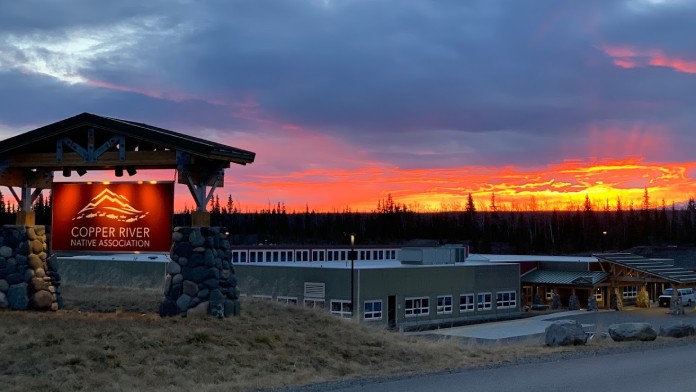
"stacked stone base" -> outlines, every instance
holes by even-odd
[[[6,308],[18,310],[51,310],[55,311],[62,307],[62,300],[60,286],[60,279],[55,258],[49,258],[44,226],[25,226],[5,225],[0,231],[0,308]]]
[[[210,315],[222,318],[240,314],[239,292],[231,260],[231,247],[224,229],[217,227],[176,227],[172,236],[171,260],[168,264],[164,292],[165,298],[159,307],[160,316],[193,316]]]

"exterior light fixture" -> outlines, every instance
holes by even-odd
[[[133,166],[128,166],[126,169],[127,172],[129,176],[133,176],[138,173],[137,172],[136,168]]]
[[[83,167],[79,167],[75,169],[77,170],[76,171],[79,176],[82,176],[86,174],[87,172],[87,170]]]
[[[123,175],[123,166],[116,166],[115,171],[115,176],[118,177],[122,177]]]
[[[70,168],[64,167],[62,170],[62,175],[65,177],[69,177],[71,176],[71,172]]]

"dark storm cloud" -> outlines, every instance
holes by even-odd
[[[286,123],[330,134],[400,166],[539,163],[562,159],[568,151],[557,147],[569,141],[584,143],[589,126],[633,127],[637,123],[661,125],[674,135],[692,133],[695,75],[657,67],[618,68],[606,51],[606,45],[662,50],[696,60],[693,42],[695,7],[687,2],[652,5],[645,1],[454,1],[281,0],[221,1],[133,1],[107,2],[96,7],[92,3],[14,2],[0,13],[0,98],[16,97],[10,105],[0,109],[1,124],[19,124],[32,118],[38,106],[48,108],[42,116],[65,116],[88,111],[152,122],[179,130],[190,127],[271,132]],[[3,69],[2,63],[17,65],[38,54],[9,44],[6,37],[66,37],[77,28],[124,35],[125,45],[80,62],[78,73],[89,80],[122,89],[97,88],[54,82],[34,75],[18,74],[18,67]],[[251,115],[239,115],[239,104],[256,105]],[[695,146],[692,138],[684,138],[686,146]],[[273,122],[254,122],[254,116]]]

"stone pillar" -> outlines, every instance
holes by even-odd
[[[0,232],[0,308],[7,308],[19,310],[33,309],[38,310],[57,310],[63,305],[60,290],[60,280],[55,259],[47,257],[48,249],[44,226],[5,225]]]
[[[159,312],[161,316],[190,316],[211,315],[222,318],[240,314],[239,291],[231,260],[231,247],[224,229],[219,227],[176,227],[172,236],[171,260],[167,266],[164,291],[165,299],[160,305]]]

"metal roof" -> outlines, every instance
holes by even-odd
[[[596,284],[600,283],[608,277],[610,273],[595,271],[567,271],[545,270],[533,270],[521,277],[521,283],[532,284],[568,285],[575,286],[593,286]]]
[[[594,256],[603,261],[607,261],[615,264],[633,269],[650,275],[655,276],[676,284],[696,284],[696,272],[669,264],[661,259],[653,259],[647,258],[631,253],[609,253],[607,254],[599,254]]]
[[[56,143],[61,137],[69,136],[84,137],[82,130],[88,128],[93,128],[97,131],[113,132],[124,136],[131,141],[126,144],[130,146],[138,146],[142,150],[154,150],[169,149],[187,153],[211,160],[231,162],[243,165],[254,162],[256,153],[142,123],[87,113],[83,113],[4,140],[0,141],[0,158],[5,158],[11,154],[27,152],[36,153],[55,153]],[[97,133],[96,138],[106,137]]]

